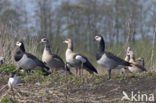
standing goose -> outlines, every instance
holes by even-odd
[[[98,51],[97,49],[96,57],[97,63],[105,67],[107,67],[108,71],[108,79],[112,78],[111,77],[111,70],[117,68],[122,68],[126,66],[130,66],[131,64],[129,62],[125,61],[122,59],[116,56],[109,52],[106,52],[105,49],[105,44],[104,40],[102,36],[95,36],[95,40],[99,42]]]
[[[129,51],[128,56],[129,54],[130,59],[129,62],[133,65],[130,67],[128,67],[129,71],[133,73],[136,73],[146,71],[146,70],[143,65],[145,64],[139,65],[141,64],[139,64],[135,61],[135,57],[133,51]]]
[[[43,53],[42,58],[43,63],[45,63],[45,65],[49,67],[51,70],[52,71],[56,70],[56,71],[60,72],[58,71],[62,71],[64,73],[73,74],[71,73],[69,68],[65,68],[65,64],[63,60],[57,55],[52,53],[51,51],[49,42],[47,38],[42,38],[41,41],[41,43],[44,43],[45,45]]]
[[[67,39],[63,42],[69,45],[68,46],[68,47],[66,51],[66,56],[65,54],[66,58],[66,61],[68,65],[69,66],[77,68],[76,69],[76,74],[78,74],[78,71],[80,75],[80,70],[82,65],[83,67],[83,68],[87,70],[90,74],[91,74],[95,73],[93,72],[98,73],[96,69],[89,61],[86,57],[81,55],[82,54],[74,53],[73,51],[73,47],[71,39]]]
[[[24,45],[22,41],[18,41],[17,43],[16,41],[16,45],[19,47],[14,56],[14,58],[17,63],[19,67],[27,71],[28,72],[33,69],[36,70],[34,69],[39,70],[41,70],[46,73],[46,76],[48,74],[47,70],[44,68],[50,69],[46,66],[45,66],[43,62],[38,59],[38,58],[31,54],[26,52],[25,49]]]

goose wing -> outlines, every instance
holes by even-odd
[[[96,69],[90,62],[86,57],[79,54],[77,54],[76,56],[75,54],[75,59],[81,61],[82,64],[83,62],[83,64],[87,69],[88,72],[93,73],[93,72],[98,73]]]
[[[76,54],[74,58],[77,60],[82,61],[80,62],[85,63],[87,60],[87,58],[79,54]]]
[[[111,59],[117,62],[122,65],[129,66],[130,66],[130,63],[120,58],[109,52],[105,52],[106,56]]]
[[[45,67],[44,63],[38,59],[38,58],[33,55],[29,53],[25,53],[27,57],[34,61],[36,64],[37,65],[43,67]]]
[[[64,64],[64,60],[63,62],[62,58],[55,54],[53,54],[54,61],[55,59],[56,61],[61,63]]]

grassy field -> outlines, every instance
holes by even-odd
[[[22,83],[18,86],[16,87],[12,90],[8,89],[7,84],[7,83],[9,76],[8,72],[12,72],[17,68],[13,65],[2,65],[0,68],[0,98],[1,102],[0,103],[127,103],[131,102],[129,101],[120,101],[123,96],[122,92],[124,91],[128,93],[129,95],[132,91],[142,93],[150,94],[152,93],[156,94],[156,86],[155,88],[156,83],[155,81],[156,77],[156,73],[154,72],[146,72],[138,74],[123,74],[121,75],[115,71],[113,72],[111,80],[107,80],[107,74],[101,75],[89,75],[85,74],[80,76],[70,76],[62,75],[55,73],[48,76],[44,76],[43,77],[42,72],[36,71],[27,76],[25,73],[19,71],[17,75],[20,79],[21,77]]]
[[[130,95],[131,91],[139,92],[144,93],[154,93],[154,95],[156,91],[155,84],[156,86],[155,78],[156,80],[155,65],[156,60],[154,52],[153,59],[151,62],[152,45],[151,41],[146,39],[138,40],[134,43],[125,44],[121,43],[111,45],[111,44],[107,43],[106,47],[106,51],[109,51],[122,58],[125,58],[126,52],[127,47],[130,46],[135,54],[136,58],[141,57],[145,58],[145,66],[148,72],[144,73],[136,74],[132,74],[120,75],[120,70],[112,70],[112,79],[107,81],[107,73],[106,69],[100,66],[96,62],[96,56],[95,58],[96,50],[96,44],[94,49],[88,52],[83,44],[74,43],[74,52],[81,53],[86,56],[89,60],[97,69],[99,74],[92,76],[85,72],[83,76],[68,76],[56,74],[52,74],[45,77],[42,73],[37,71],[33,73],[31,73],[28,77],[25,73],[18,71],[17,75],[23,82],[21,85],[14,88],[14,91],[9,90],[7,86],[7,82],[10,74],[16,70],[16,64],[13,57],[16,49],[15,46],[17,39],[12,40],[11,36],[1,37],[0,40],[4,46],[0,45],[3,50],[0,50],[0,54],[5,57],[5,64],[0,67],[0,97],[1,103],[22,103],[20,102],[27,103],[64,103],[118,103],[125,102],[129,103],[131,101],[120,101],[123,96],[122,92],[124,91]],[[41,37],[35,38],[27,38],[24,40],[26,51],[33,54],[39,58],[41,58],[44,46],[39,44]],[[61,43],[66,38],[62,38],[59,42],[55,42],[51,39],[51,47],[52,51],[60,56],[65,60],[65,54],[66,46]],[[74,74],[75,70],[71,69]],[[6,40],[11,42],[6,42]],[[156,51],[156,48],[153,49]],[[36,84],[40,83],[40,85]]]

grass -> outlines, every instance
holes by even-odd
[[[87,88],[87,93],[91,91],[88,90],[92,90],[93,91],[98,89],[96,88],[102,88],[105,92],[107,89],[113,89],[109,87],[111,87],[118,86],[118,82],[127,81],[126,83],[129,85],[134,85],[134,82],[139,82],[138,79],[139,78],[144,77],[142,78],[148,77],[145,79],[151,79],[154,75],[155,77],[156,73],[154,72],[147,72],[139,74],[129,74],[119,75],[119,70],[113,70],[112,73],[112,78],[111,80],[107,80],[108,76],[107,73],[107,69],[97,65],[95,58],[95,51],[92,51],[91,55],[90,52],[81,52],[84,51],[86,50],[78,51],[80,49],[76,48],[77,52],[80,52],[84,53],[97,69],[99,73],[98,75],[93,75],[95,76],[86,75],[89,74],[85,72],[85,75],[81,76],[70,76],[62,75],[55,73],[52,74],[48,76],[44,76],[42,72],[40,71],[35,71],[31,72],[27,77],[27,74],[24,72],[22,72],[19,70],[16,72],[18,77],[26,84],[29,83],[32,87],[38,82],[40,82],[42,86],[44,84],[49,86],[50,87],[58,88],[59,87],[63,87],[70,86],[68,87],[73,93],[73,91],[84,88]],[[151,47],[151,43],[147,40],[141,40],[139,41],[134,42],[136,43],[131,43],[129,44],[136,55],[136,57],[140,57],[140,56],[145,58],[146,66],[147,70],[150,71],[150,63]],[[127,46],[124,44],[115,44],[110,47],[109,48],[109,44],[108,44],[106,51],[109,51],[122,58],[124,58]],[[0,74],[7,75],[8,78],[8,76],[9,74],[14,73],[17,68],[15,65],[15,64],[11,58],[10,60],[11,62],[4,64],[0,66]],[[43,48],[43,46],[39,47],[39,50],[33,45],[37,44],[37,41],[30,41],[26,46],[27,51],[34,54],[38,57],[39,57],[40,59]],[[8,96],[7,96],[3,98],[0,103],[14,103],[14,101]],[[59,50],[58,54],[62,55],[60,56],[63,57],[64,57],[64,46]],[[3,81],[7,82],[7,80],[9,79],[2,76],[1,79]],[[155,54],[154,56],[154,62],[156,61]],[[33,47],[34,47],[33,50],[29,49]],[[27,42],[30,40],[24,40]],[[105,97],[110,97],[109,95]],[[100,86],[104,86],[105,87],[100,87]],[[80,91],[83,92],[84,92],[84,90]],[[54,46],[52,49],[54,50]],[[38,40],[40,39],[38,38],[37,38]],[[61,44],[60,47],[62,46]],[[113,84],[108,84],[111,83]]]
[[[151,72],[147,72],[139,74],[138,73],[134,74],[130,74],[116,75],[113,74],[112,78],[111,80],[107,80],[107,75],[98,75],[90,76],[92,75],[74,76],[62,75],[55,73],[52,74],[48,76],[44,76],[42,72],[40,71],[33,71],[28,76],[24,73],[17,76],[24,82],[24,87],[25,89],[27,85],[29,85],[27,88],[34,88],[33,92],[35,92],[36,84],[38,82],[40,82],[41,86],[42,87],[37,87],[39,88],[44,87],[40,90],[44,89],[43,90],[47,88],[47,89],[51,90],[50,88],[52,87],[56,89],[54,90],[59,90],[60,88],[62,92],[67,89],[62,89],[68,87],[68,90],[72,93],[80,93],[82,96],[81,92],[84,93],[88,94],[94,92],[104,93],[101,91],[99,91],[100,88],[104,90],[102,91],[105,91],[107,95],[103,97],[108,98],[109,98],[112,93],[107,93],[109,89],[112,90],[117,90],[114,88],[118,88],[119,86],[120,85],[125,87],[125,82],[127,83],[126,87],[130,85],[132,86],[136,85],[136,82],[139,82],[141,78],[145,78],[150,77],[156,76],[156,73]],[[16,103],[18,102],[14,101],[10,95],[6,95],[0,102],[1,103]],[[148,93],[152,92],[149,89]],[[21,91],[23,88],[20,87]],[[25,90],[24,88],[23,93]],[[120,93],[118,96],[121,95]],[[151,79],[149,78],[149,79],[150,81]],[[3,74],[6,75],[8,74]],[[148,90],[144,91],[145,92]],[[20,94],[23,95],[25,94]],[[26,89],[28,90],[30,89]],[[85,92],[84,90],[85,88]],[[42,86],[43,85],[45,86]],[[27,92],[28,94],[28,91]]]
[[[14,72],[15,72],[16,68],[17,67],[13,64],[4,64],[0,66],[0,73],[7,74],[8,75]]]
[[[1,103],[19,103],[8,96],[4,96],[4,97],[0,102]]]

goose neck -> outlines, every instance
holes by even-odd
[[[99,51],[104,52],[105,50],[105,43],[103,37],[99,44]]]
[[[23,44],[22,46],[21,44],[20,49],[22,52],[25,52],[25,48]]]
[[[51,53],[50,45],[51,44],[47,43],[45,45],[44,51],[47,51]]]
[[[72,43],[68,43],[68,48],[66,49],[71,49],[69,50],[73,51],[73,44]]]

